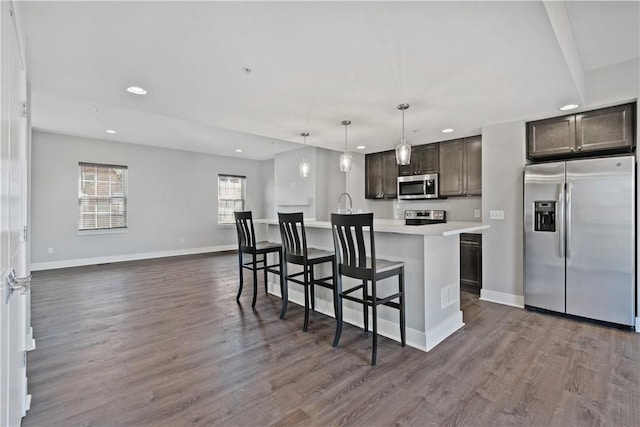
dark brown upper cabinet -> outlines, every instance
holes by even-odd
[[[481,135],[467,138],[441,142],[439,144],[439,191],[440,196],[456,196],[477,195],[481,195],[481,166],[482,162],[481,145]]]
[[[464,192],[467,195],[481,195],[482,191],[482,143],[481,136],[474,136],[476,137],[464,138],[464,164],[463,168]]]
[[[632,147],[634,143],[633,122],[633,104],[619,106],[598,110],[577,114],[575,122],[576,126],[576,151],[594,151]]]
[[[398,167],[396,163],[395,151],[386,151],[382,152],[369,154],[365,155],[365,197],[368,199],[393,199],[397,198],[397,185]]]
[[[567,158],[597,154],[632,152],[635,146],[634,121],[635,104],[627,104],[571,115],[536,121],[527,123],[527,130],[528,158],[534,160],[538,159]]]
[[[415,175],[438,173],[439,163],[439,152],[437,143],[433,143],[431,144],[420,145],[412,147],[411,160],[409,165],[402,165],[398,167],[400,176]]]

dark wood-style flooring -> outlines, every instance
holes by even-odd
[[[334,319],[312,313],[308,333],[302,333],[303,308],[291,303],[286,320],[279,320],[280,300],[261,291],[255,311],[251,309],[251,292],[245,291],[239,306],[235,300],[238,281],[235,253],[149,260],[33,273],[32,298],[32,322],[38,349],[28,354],[28,376],[32,405],[22,426],[116,425],[139,426],[223,425],[228,426],[304,425],[409,425],[640,426],[640,335],[481,301],[473,294],[462,292],[462,306],[466,326],[427,353],[380,338],[377,367],[370,366],[370,336],[350,325],[345,325],[339,348],[333,348]]]

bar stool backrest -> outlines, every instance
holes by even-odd
[[[279,223],[281,238],[285,254],[285,259],[290,262],[299,263],[307,259],[307,249],[306,234],[304,225],[302,211],[295,213],[278,213]]]
[[[256,247],[255,234],[251,211],[244,211],[242,212],[234,212],[235,221],[238,238],[239,249],[243,252],[249,252],[254,251]]]
[[[331,214],[332,231],[335,251],[336,261],[339,273],[353,277],[365,278],[374,275],[376,270],[375,259],[375,249],[373,227],[373,213],[366,213],[362,214]],[[369,251],[365,243],[364,231],[369,232]],[[367,266],[367,257],[371,261]]]

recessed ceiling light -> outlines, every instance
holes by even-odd
[[[236,149],[235,151],[239,153],[240,153],[244,150],[240,149]]]
[[[564,111],[569,110],[575,109],[579,107],[579,105],[577,104],[570,104],[560,107],[560,110]]]
[[[367,147],[363,145],[360,145],[356,147],[356,149],[361,150],[365,149]]]
[[[131,86],[126,88],[127,91],[133,94],[140,95],[145,95],[148,93],[147,92],[144,88],[136,86]]]
[[[445,133],[450,133],[454,131],[455,130],[451,128],[448,128],[444,129],[440,132]]]
[[[109,134],[116,134],[117,132],[115,130],[111,129],[104,131]]]

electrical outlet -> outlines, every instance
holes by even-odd
[[[54,252],[54,248],[50,247],[48,249],[48,254],[53,254]]]
[[[481,214],[481,211],[479,209],[475,209],[474,212],[474,218],[480,218]]]
[[[490,213],[490,219],[499,220],[503,220],[504,218],[504,211],[500,210],[491,210]]]

